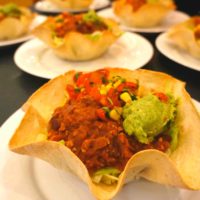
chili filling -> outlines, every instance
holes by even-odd
[[[140,9],[140,7],[141,7],[148,2],[145,0],[126,0],[126,2],[132,6],[133,11],[136,11]]]
[[[194,31],[195,38],[198,40],[200,40],[200,17],[199,16],[195,16],[193,19],[194,27],[195,30]]]
[[[168,129],[163,130],[161,134],[157,135],[151,142],[145,144],[138,141],[137,138],[132,135],[128,135],[123,128],[123,120],[121,108],[130,101],[137,99],[137,93],[138,85],[137,81],[133,82],[129,82],[118,76],[108,79],[109,74],[109,70],[99,70],[91,73],[76,73],[74,77],[75,85],[67,85],[66,89],[69,95],[69,99],[64,106],[57,108],[54,112],[52,117],[49,122],[48,133],[48,140],[57,141],[61,142],[69,148],[82,160],[91,174],[100,169],[108,167],[116,168],[121,171],[123,170],[127,162],[133,154],[146,149],[156,149],[165,152],[170,147],[170,143],[172,139]],[[168,101],[168,97],[163,93],[153,93],[161,101],[165,103]]]
[[[83,14],[73,15],[69,13],[63,13],[59,15],[54,19],[55,24],[54,31],[57,37],[63,37],[69,32],[74,31],[79,32],[85,34],[90,34],[96,31],[102,31],[108,29],[108,27],[103,21],[100,17],[98,17],[94,11],[90,11],[89,13]]]

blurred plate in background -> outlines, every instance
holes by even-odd
[[[200,71],[200,59],[194,57],[187,52],[177,47],[173,44],[172,43],[168,37],[167,38],[167,33],[163,33],[159,35],[156,40],[156,46],[159,51],[168,58],[175,62],[176,62],[184,66],[194,70]]]
[[[184,21],[188,19],[189,17],[190,16],[185,13],[180,11],[172,11],[169,13],[161,24],[157,26],[149,28],[145,28],[131,27],[123,24],[120,20],[113,12],[112,8],[108,8],[98,12],[99,15],[103,17],[106,17],[111,18],[121,23],[121,26],[124,30],[129,31],[137,32],[150,33],[157,33],[166,31],[172,26],[176,24]]]
[[[30,33],[32,29],[33,29],[40,24],[46,19],[46,17],[41,15],[37,15],[33,21],[30,27],[30,32],[27,34],[17,38],[10,40],[8,40],[0,41],[0,47],[2,47],[16,44],[27,41],[28,40],[33,38],[33,34],[32,36],[31,33]]]
[[[48,1],[43,0],[38,2],[34,5],[34,9],[39,12],[50,13],[55,13],[53,14],[59,13],[64,11],[74,13],[87,12],[89,10],[97,10],[102,9],[110,5],[110,1],[108,0],[94,0],[89,9],[76,9],[78,10],[70,9],[62,9],[57,6],[54,4]]]
[[[17,50],[14,57],[15,62],[18,67],[22,70],[30,74],[40,77],[49,79],[53,78],[70,70],[87,71],[99,69],[103,67],[119,67],[132,69],[136,69],[141,67],[148,63],[148,61],[152,58],[153,54],[153,48],[149,41],[139,35],[132,33],[127,32],[122,35],[103,55],[98,58],[92,60],[81,62],[77,62],[64,60],[56,56],[50,48],[38,39],[34,39],[27,42],[21,45]]]

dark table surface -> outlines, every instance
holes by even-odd
[[[13,58],[14,53],[20,44],[7,47],[1,47],[0,50],[0,125],[14,112],[21,107],[21,106],[31,94],[41,86],[49,80],[45,79],[39,78],[28,74],[20,70],[15,64]],[[185,82],[186,82],[186,88],[189,93],[191,97],[199,101],[200,101],[200,72],[182,66],[166,58],[166,57],[159,53],[154,44],[157,36],[156,34],[141,34],[145,37],[151,42],[154,47],[154,57],[150,60],[148,64],[143,67],[145,69],[149,69],[157,71],[161,71],[169,74]]]

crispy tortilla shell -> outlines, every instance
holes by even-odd
[[[152,27],[157,25],[162,22],[162,21],[170,11],[175,9],[175,7],[171,0],[170,2],[169,0],[169,4],[164,5],[163,3],[147,3],[141,6],[137,11],[133,11],[132,6],[126,3],[126,0],[117,0],[113,5],[113,9],[115,14],[121,19],[123,23],[129,26],[145,28]]]
[[[31,13],[27,8],[21,7],[20,8],[20,9],[23,13],[20,18],[7,17],[0,21],[0,40],[5,40],[17,38],[29,32],[30,28],[30,26],[35,16],[35,14]]]
[[[57,44],[52,36],[52,27],[53,23],[54,23],[52,18],[48,18],[44,23],[40,25],[33,31],[34,35],[44,42],[51,48],[52,48],[55,54],[60,57],[64,59],[75,61],[81,61],[93,59],[98,57],[104,53],[109,47],[111,45],[118,39],[122,32],[119,28],[118,24],[113,21],[109,19],[103,19],[103,20],[108,26],[110,28],[100,32],[100,36],[96,39],[92,38],[91,34],[83,34],[78,32],[72,31],[66,34],[63,40],[60,44]]]
[[[47,1],[51,2],[62,9],[64,8],[71,9],[81,9],[88,8],[91,4],[93,0],[64,0],[66,1],[60,0],[49,0]]]
[[[57,142],[49,141],[42,139],[38,140],[38,135],[43,134],[47,134],[47,125],[55,108],[62,105],[68,98],[65,91],[65,84],[72,83],[75,70],[60,76],[50,81],[32,95],[24,105],[25,116],[18,128],[11,139],[9,144],[9,148],[16,153],[24,154],[36,157],[45,160],[57,168],[65,171],[69,170],[75,174],[87,184],[96,198],[100,200],[105,200],[112,199],[119,191],[123,185],[137,178],[142,177],[148,180],[166,185],[197,190],[200,189],[200,179],[199,175],[200,169],[200,136],[199,132],[200,128],[200,117],[184,87],[184,83],[172,77],[162,73],[145,70],[141,70],[132,71],[124,69],[115,68],[110,70],[110,76],[119,75],[130,81],[137,79],[139,80],[139,94],[144,95],[156,90],[173,94],[178,101],[176,123],[180,129],[178,146],[175,151],[168,154],[153,149],[141,151],[133,155],[126,165],[125,169],[121,174],[117,183],[112,185],[100,184],[93,183],[85,166],[78,157],[65,146]]]
[[[172,27],[168,32],[168,36],[171,42],[177,47],[188,52],[193,56],[197,58],[200,58],[200,39],[197,40],[195,36],[195,29],[192,29],[191,27],[193,23],[193,18],[188,19],[190,20],[186,20],[186,21]],[[199,24],[196,28],[197,31],[197,28],[200,33],[200,26]]]

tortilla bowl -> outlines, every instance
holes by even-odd
[[[173,44],[177,47],[188,52],[193,56],[197,58],[200,58],[200,39],[196,37],[198,36],[200,32],[200,24],[198,25],[194,28],[192,28],[194,23],[195,18],[199,18],[200,20],[200,17],[191,17],[191,18],[183,22],[176,25],[169,30],[167,34],[168,34],[168,37]]]
[[[67,84],[73,83],[73,77],[76,71],[71,71],[65,74],[51,80],[34,93],[23,106],[23,110],[25,111],[25,115],[21,123],[10,140],[9,145],[10,150],[20,154],[29,155],[46,161],[57,168],[66,171],[70,171],[76,175],[87,184],[96,198],[102,200],[107,199],[111,199],[117,194],[124,184],[142,177],[148,180],[162,184],[167,185],[196,190],[200,190],[200,179],[198,175],[200,170],[200,161],[199,157],[200,151],[200,136],[199,132],[200,124],[200,117],[192,102],[188,93],[186,92],[184,83],[170,76],[163,73],[150,71],[141,69],[133,71],[117,68],[108,68],[111,76],[119,75],[129,80],[137,79],[140,83],[138,90],[141,95],[147,94],[156,89],[160,91],[169,92],[178,100],[177,111],[177,115],[175,123],[180,127],[178,147],[172,153],[164,153],[155,149],[143,150],[133,155],[127,163],[124,169],[120,175],[118,181],[110,185],[102,183],[97,184],[93,182],[86,167],[80,159],[68,148],[61,143],[47,140],[47,124],[56,108],[63,105],[69,98],[65,89]]]
[[[49,46],[57,56],[63,59],[65,59],[73,61],[82,61],[94,59],[100,56],[121,36],[122,32],[116,22],[110,19],[102,18],[103,21],[109,28],[103,31],[98,31],[91,34],[83,34],[79,32],[75,31],[71,31],[66,34],[61,43],[57,44],[52,36],[53,17],[49,17],[45,22],[37,27],[33,30],[33,34]]]
[[[132,6],[127,3],[126,4],[126,0],[117,0],[113,5],[113,9],[115,14],[121,19],[123,23],[129,26],[145,28],[152,27],[160,24],[169,12],[175,9],[175,5],[171,2],[170,3],[166,5],[161,2],[162,3],[146,3],[139,8],[138,10],[134,11],[133,12]]]
[[[0,40],[5,40],[17,38],[23,35],[24,35],[29,32],[30,28],[30,26],[32,22],[35,17],[35,14],[31,13],[27,8],[21,7],[20,8],[20,9],[23,13],[20,18],[7,17],[4,19],[0,21]]]
[[[54,4],[62,9],[66,8],[69,9],[81,9],[88,8],[91,4],[93,0],[63,0],[65,1],[61,0],[47,0],[50,2],[54,3]]]

